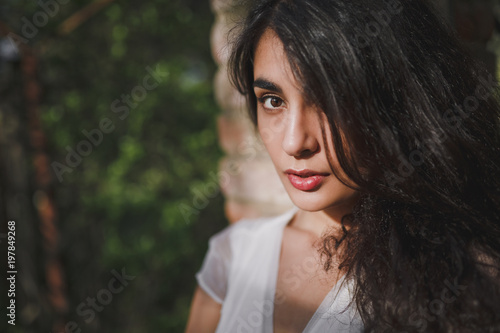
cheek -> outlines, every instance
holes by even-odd
[[[267,114],[264,112],[259,112],[258,117],[258,129],[261,137],[264,142],[273,142],[279,140],[282,136],[286,126],[286,120],[283,112],[274,114]]]
[[[276,145],[278,141],[276,135],[276,133],[274,133],[268,128],[264,127],[264,128],[259,127],[259,134],[262,141],[267,151],[272,155],[277,149]]]
[[[272,147],[277,146],[281,147],[281,140],[284,126],[280,126],[280,123],[273,121],[264,121],[258,124],[258,129],[259,133],[262,140],[268,149]]]
[[[259,133],[265,148],[272,161],[274,165],[278,168],[279,161],[282,160],[283,149],[282,148],[282,141],[280,138],[280,133],[273,131],[266,127],[262,128],[262,130],[259,126]]]

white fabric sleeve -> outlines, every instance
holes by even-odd
[[[197,272],[196,277],[198,283],[200,287],[218,303],[222,304],[226,295],[231,258],[230,235],[231,226],[228,226],[220,232],[216,234],[209,239],[209,247],[204,259],[201,269]]]

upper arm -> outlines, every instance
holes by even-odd
[[[211,333],[215,332],[221,316],[221,312],[222,304],[226,297],[230,272],[231,262],[233,257],[231,243],[231,232],[234,228],[228,227],[210,238],[209,243],[209,248],[203,262],[201,269],[196,275],[198,286],[195,291],[193,298],[189,317],[186,329],[186,333]]]
[[[214,333],[218,324],[220,318],[221,304],[218,303],[201,288],[198,286],[195,291],[191,306],[190,313],[185,333]]]

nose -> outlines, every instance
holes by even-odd
[[[321,137],[321,128],[316,113],[310,110],[300,109],[292,110],[288,115],[283,135],[282,146],[283,150],[289,155],[298,158],[305,158],[316,153],[319,150],[318,133]]]

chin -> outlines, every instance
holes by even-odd
[[[327,201],[323,199],[326,197],[317,192],[303,192],[294,188],[288,191],[288,193],[290,198],[294,204],[296,206],[302,210],[312,212],[322,211],[323,210],[332,207],[337,203],[330,200]],[[298,192],[300,193],[293,193]]]

